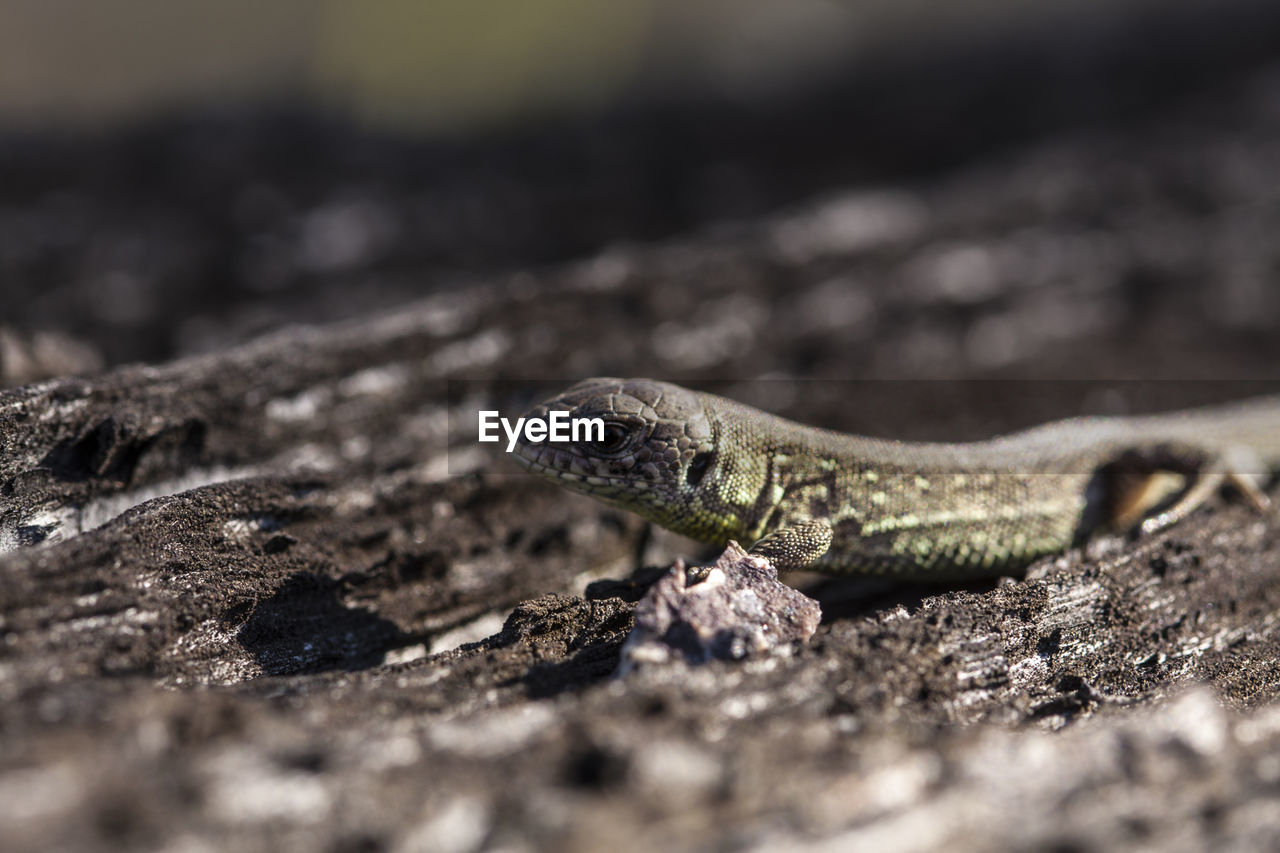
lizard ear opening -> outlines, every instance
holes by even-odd
[[[696,454],[690,461],[686,470],[686,482],[690,487],[695,488],[700,484],[710,466],[712,459],[712,453],[708,451]]]

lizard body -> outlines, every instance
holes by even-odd
[[[991,577],[1018,571],[1037,557],[1063,551],[1101,530],[1138,528],[1150,532],[1176,523],[1228,484],[1260,507],[1269,505],[1262,488],[1280,467],[1280,397],[1155,416],[1074,418],[979,442],[957,444],[895,441],[854,436],[799,424],[720,397],[652,379],[587,379],[530,411],[526,417],[545,417],[550,411],[569,411],[573,417],[600,417],[606,422],[603,441],[573,443],[516,443],[517,462],[563,485],[637,513],[673,531],[720,546],[731,539],[753,544],[751,551],[769,557],[778,568],[888,575],[914,579]]]

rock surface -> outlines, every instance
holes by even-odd
[[[647,245],[618,246],[582,261],[499,274],[342,324],[291,328],[203,354],[0,391],[0,832],[6,850],[850,849],[1267,849],[1280,835],[1280,523],[1226,499],[1156,537],[1108,540],[1033,565],[1023,579],[936,589],[831,579],[805,589],[822,603],[824,623],[795,652],[690,668],[653,666],[612,678],[651,569],[696,546],[649,533],[640,521],[531,479],[474,443],[475,408],[517,411],[557,376],[650,374],[702,383],[806,421],[874,434],[963,439],[1070,414],[1182,405],[1272,390],[1279,360],[1280,74],[1273,69],[1145,118],[1009,150],[975,166],[882,190],[839,191],[794,209]]]
[[[764,558],[749,555],[732,540],[713,564],[696,569],[697,577],[680,561],[654,583],[634,609],[634,626],[621,651],[620,672],[625,674],[637,665],[679,662],[698,664],[714,659],[738,660],[754,655],[791,648],[791,644],[809,641],[821,620],[820,604],[778,580],[778,571]]]

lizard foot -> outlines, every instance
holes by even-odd
[[[1249,466],[1240,466],[1221,456],[1212,456],[1190,476],[1190,482],[1167,508],[1143,518],[1140,528],[1142,533],[1149,534],[1165,529],[1185,518],[1225,487],[1230,487],[1244,497],[1246,501],[1260,513],[1269,514],[1273,511],[1271,501],[1262,489],[1257,477],[1248,471]]]
[[[753,545],[748,553],[766,558],[780,571],[791,571],[806,567],[826,553],[832,543],[833,531],[831,526],[826,520],[810,520],[787,527],[765,536]]]

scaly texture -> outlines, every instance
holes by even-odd
[[[564,485],[639,514],[676,532],[719,545],[731,539],[754,544],[751,551],[768,557],[780,568],[896,575],[902,577],[986,577],[1016,571],[1039,556],[1059,552],[1101,530],[1139,527],[1147,533],[1176,523],[1227,484],[1260,506],[1268,505],[1261,487],[1280,466],[1280,398],[1264,398],[1225,406],[1155,416],[1072,419],[981,442],[965,444],[913,443],[856,437],[798,424],[720,397],[649,379],[587,379],[526,414],[540,419],[553,410],[606,421],[603,441],[571,443],[518,443],[515,458],[525,466]]]

